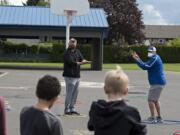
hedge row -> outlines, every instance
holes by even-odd
[[[134,61],[131,56],[132,51],[138,52],[137,53],[142,59],[142,60],[146,61],[147,59],[147,46],[133,46],[125,47],[109,46],[105,46],[104,49],[104,63],[130,63],[134,62]],[[175,47],[169,46],[156,46],[157,50],[157,52],[161,57],[163,61],[163,62],[168,63],[180,63],[180,46]]]
[[[13,61],[37,61],[42,62],[40,61],[62,62],[63,58],[63,54],[65,49],[65,45],[56,44],[48,45],[43,45],[39,46],[35,45],[31,47],[27,47],[25,44],[13,45],[9,43],[5,42],[0,42],[0,60],[3,61],[7,61],[9,55],[9,59],[8,61],[12,60]],[[110,46],[104,46],[103,55],[104,53],[104,63],[130,63],[134,62],[134,61],[131,56],[132,51],[136,51],[140,56],[143,60],[147,60],[147,46],[130,46],[126,47]],[[156,46],[158,51],[159,56],[160,55],[164,62],[169,63],[180,63],[180,46]],[[91,45],[79,45],[78,48],[86,59],[91,60]]]

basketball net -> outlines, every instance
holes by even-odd
[[[68,23],[72,23],[73,17],[74,16],[77,14],[77,11],[73,10],[64,10],[64,15],[67,16],[68,20]]]

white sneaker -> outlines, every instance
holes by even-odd
[[[157,122],[156,118],[151,116],[151,117],[148,118],[147,121],[153,124],[157,123]]]
[[[162,118],[162,117],[159,116],[157,117],[156,118],[157,123],[163,123],[164,122]]]

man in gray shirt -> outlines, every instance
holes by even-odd
[[[49,75],[46,75],[38,81],[37,87],[36,90],[36,95],[38,98],[38,102],[34,106],[28,107],[24,107],[21,112],[20,117],[20,131],[21,135],[63,135],[63,131],[61,123],[59,118],[53,114],[51,113],[49,109],[53,106],[54,102],[56,101],[61,90],[61,86],[57,78]]]

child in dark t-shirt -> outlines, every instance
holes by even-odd
[[[38,103],[30,107],[24,107],[21,112],[20,117],[20,131],[21,135],[63,135],[63,131],[61,123],[59,118],[53,114],[51,113],[49,109],[53,106],[54,102],[56,101],[61,90],[61,86],[57,78],[49,75],[46,75],[39,80],[36,89],[36,95],[38,98]]]

